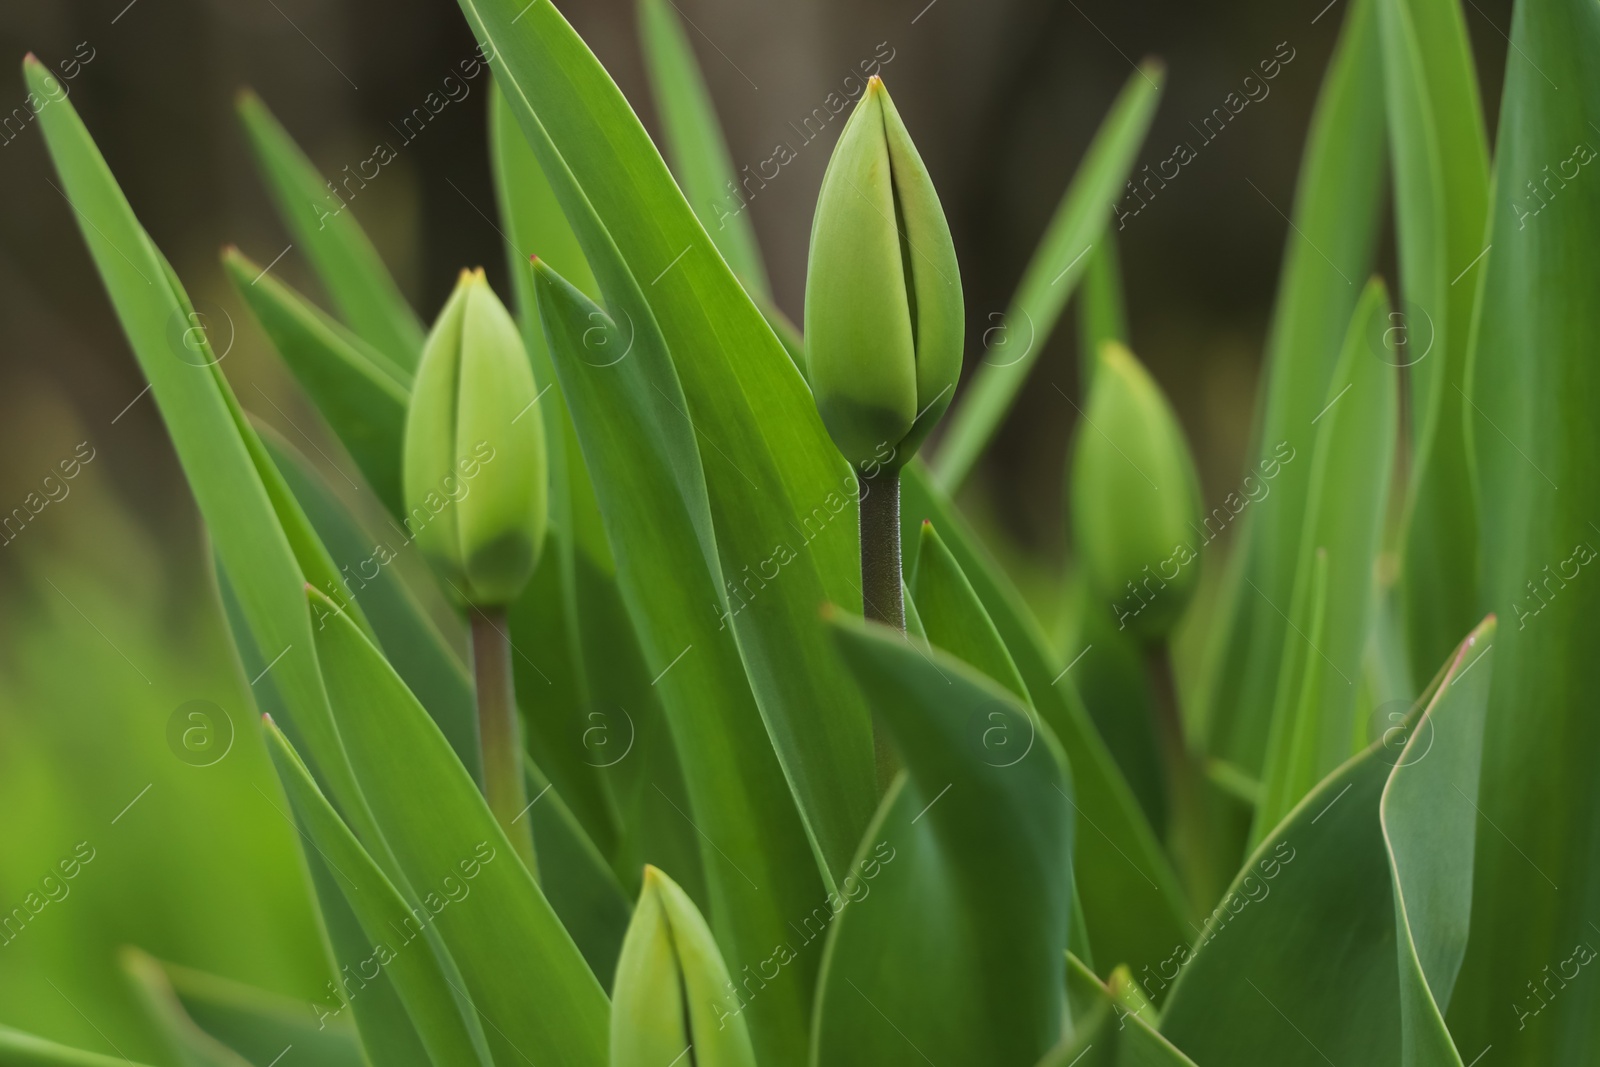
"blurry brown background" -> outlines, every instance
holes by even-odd
[[[1000,312],[1104,111],[1143,55],[1164,58],[1169,81],[1140,164],[1160,160],[1257,65],[1281,47],[1295,54],[1262,101],[1250,105],[1120,236],[1134,344],[1178,406],[1200,462],[1208,499],[1226,492],[1239,470],[1249,430],[1259,355],[1281,254],[1309,112],[1348,0],[1201,5],[1164,0],[826,0],[679,0],[740,165],[768,158],[776,141],[876,51],[894,56],[882,72],[939,186],[962,262],[972,358],[991,313]],[[295,438],[293,426],[318,427],[222,279],[216,252],[230,241],[264,264],[289,243],[261,188],[231,106],[236,89],[254,86],[328,177],[363,158],[475,48],[452,0],[8,0],[0,9],[0,56],[16,62],[29,48],[55,66],[84,41],[94,57],[71,84],[72,96],[142,219],[196,296],[228,307],[240,334],[226,370],[245,405]],[[149,396],[127,407],[144,386],[46,161],[39,130],[30,126],[0,148],[0,499],[19,501],[77,440],[91,440],[100,476],[156,542],[167,546],[168,588],[198,580],[196,516]],[[485,154],[485,80],[463,102],[449,104],[352,205],[425,319],[434,314],[460,265],[485,263],[503,291],[503,251],[483,213],[494,214]],[[1047,566],[1061,554],[1060,483],[1072,412],[1046,383],[1077,393],[1070,311],[981,470],[972,504]],[[750,204],[781,304],[799,320],[811,210],[837,123]],[[577,0],[561,5],[654,130],[629,0]],[[1492,129],[1504,57],[1510,0],[1468,0]],[[297,249],[275,268],[297,286],[318,292]],[[20,76],[0,83],[0,114],[23,104]],[[77,536],[47,512],[27,537]],[[0,582],[19,554],[0,553]]]

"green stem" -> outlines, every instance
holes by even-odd
[[[859,479],[861,568],[864,617],[892,626],[902,634],[906,632],[903,590],[900,515],[900,478],[898,470],[881,469],[874,477]],[[898,761],[885,730],[874,715],[873,737],[877,778],[880,794],[886,791],[898,768]]]
[[[516,706],[506,614],[503,608],[473,609],[471,613],[471,639],[476,691],[484,793],[490,809],[528,869],[537,878],[538,872],[527,809],[520,730]]]
[[[863,603],[866,618],[885,623],[904,633],[906,629],[902,579],[899,470],[882,470],[874,477],[860,479],[860,537]]]

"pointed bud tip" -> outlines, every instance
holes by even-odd
[[[32,66],[42,66],[43,64],[31,50],[25,54],[23,61],[24,68]]]

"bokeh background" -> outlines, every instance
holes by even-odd
[[[162,427],[30,123],[19,76],[0,97],[0,513],[21,502],[63,458],[92,454],[66,493],[0,549],[0,919],[85,841],[95,857],[14,939],[0,933],[0,1021],[135,1059],[150,1047],[114,961],[123,944],[290,994],[310,997],[322,983],[315,926],[303,899],[293,837],[255,737],[246,684],[229,655],[195,511]],[[1263,59],[1293,53],[1264,100],[1252,104],[1118,235],[1134,346],[1176,404],[1198,460],[1207,500],[1224,495],[1240,471],[1249,435],[1260,359],[1308,118],[1347,0],[1197,4],[1168,0],[679,0],[739,165],[757,163],[864,60],[891,55],[882,73],[938,185],[962,262],[971,355],[1009,295],[1106,108],[1145,55],[1167,62],[1168,83],[1140,164],[1159,161]],[[81,61],[71,94],[144,223],[197,298],[229,311],[236,331],[225,368],[245,407],[295,441],[338,451],[227,287],[217,257],[227,242],[266,264],[290,244],[257,178],[232,106],[239,88],[254,87],[329,178],[361,160],[475,48],[451,0],[11,0],[0,6],[0,57]],[[424,318],[435,314],[460,266],[482,264],[506,292],[485,150],[486,82],[448,105],[351,204]],[[1061,484],[1074,412],[1050,384],[1077,398],[1075,335],[1070,311],[961,501],[1046,613],[1066,556]],[[800,320],[810,216],[837,123],[749,205],[781,306]],[[628,0],[585,0],[560,5],[655,130]],[[229,755],[203,768],[176,759],[165,738],[175,708],[198,698],[221,706],[239,734]],[[1467,0],[1491,130],[1505,58],[1510,0]],[[319,291],[293,248],[273,268],[305,292]]]

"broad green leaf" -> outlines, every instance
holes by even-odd
[[[1495,620],[1488,619],[1462,643],[1407,720],[1321,782],[1255,850],[1192,949],[1185,946],[1155,971],[1138,975],[1147,990],[1177,978],[1162,1013],[1160,1031],[1196,1062],[1221,1067],[1361,1065],[1460,1065],[1435,1006],[1449,1003],[1453,974],[1466,945],[1479,767],[1492,664],[1479,662],[1494,640]]]
[[[946,1065],[1031,1066],[1060,1039],[1064,1023],[1067,939],[1072,907],[1074,810],[1065,755],[1053,735],[1016,696],[944,651],[916,647],[895,631],[836,613],[832,624],[841,647],[894,739],[905,768],[884,799],[840,888],[839,908],[819,907],[829,932],[818,996],[812,1064],[840,1065],[930,1062]]]
[[[0,1024],[0,1062],[9,1067],[142,1067],[119,1055],[112,1056],[76,1049]]]
[[[745,212],[746,194],[740,192],[737,175],[708,90],[688,38],[669,0],[638,0],[638,18],[641,41],[654,100],[662,122],[666,153],[671,159],[673,172],[694,212],[726,262],[754,298],[770,300],[770,289],[750,218]]]
[[[604,1064],[608,1006],[602,988],[493,817],[477,788],[434,723],[387,662],[343,612],[330,611],[315,635],[340,733],[376,820],[412,890],[407,905],[425,907],[460,971],[471,1001],[479,1011],[495,1062],[516,1062],[516,1056],[577,1064]],[[322,601],[320,593],[307,589],[307,596]]]
[[[1411,364],[1413,460],[1400,582],[1412,672],[1424,677],[1478,615],[1477,520],[1467,452],[1466,422],[1460,400],[1485,239],[1488,198],[1488,152],[1477,79],[1462,10],[1456,0],[1384,0],[1379,4],[1391,146],[1395,176],[1397,232],[1402,272],[1401,328],[1407,337],[1398,362]]]
[[[1397,371],[1372,351],[1388,325],[1388,299],[1380,281],[1369,283],[1351,320],[1318,423],[1308,466],[1311,472],[1294,593],[1279,621],[1286,633],[1260,804],[1252,837],[1258,842],[1313,785],[1345,761],[1368,737],[1366,725],[1356,721],[1358,685],[1378,606],[1378,559],[1399,427]]]
[[[1114,202],[1152,121],[1165,71],[1156,61],[1147,61],[1126,83],[1098,130],[1029,263],[999,327],[985,351],[964,398],[958,404],[933,462],[933,478],[945,492],[953,494],[966,478],[1005,417],[1086,267],[1086,260],[1108,226],[1108,205]]]
[[[404,372],[414,371],[420,357],[424,333],[421,322],[403,297],[344,198],[357,192],[348,175],[341,179],[342,195],[330,180],[325,180],[255,93],[243,91],[236,106],[268,188],[294,241],[310,260],[333,303],[352,330]]]
[[[1464,409],[1480,488],[1481,572],[1487,604],[1504,622],[1495,649],[1480,828],[1483,858],[1475,880],[1473,935],[1449,1021],[1468,1060],[1488,1044],[1509,1063],[1587,1064],[1600,1058],[1600,1012],[1594,1011],[1593,967],[1571,980],[1575,947],[1600,948],[1600,850],[1600,780],[1594,771],[1600,731],[1594,703],[1600,680],[1593,625],[1600,608],[1600,586],[1594,582],[1600,481],[1600,424],[1592,417],[1600,387],[1593,340],[1600,335],[1600,248],[1600,186],[1595,183],[1600,118],[1600,8],[1577,0],[1524,0],[1515,5],[1498,130],[1489,253],[1477,270],[1482,288]],[[1558,973],[1571,985],[1564,989],[1546,976]]]
[[[273,431],[258,429],[266,449],[339,569],[342,591],[362,605],[387,656],[446,736],[460,761],[476,778],[480,759],[474,693],[466,669],[392,565],[410,547],[411,540],[405,529],[393,526],[375,539],[344,506],[306,458]]]
[[[619,296],[614,314],[632,323],[632,352],[614,363],[609,354],[627,345],[626,331],[540,262],[534,273],[550,348],[616,558],[618,580],[646,658],[651,665],[684,772],[690,807],[679,813],[700,835],[712,926],[731,973],[758,966],[787,938],[793,917],[806,914],[827,892],[759,715],[728,622],[727,606],[693,428],[682,416],[682,394],[648,309],[637,296]],[[762,994],[751,1002],[747,1023],[763,1064],[804,1063],[811,994],[820,954],[819,946],[763,981]],[[632,285],[627,275],[616,270],[614,254],[591,257],[607,287]],[[654,785],[653,807],[675,803]],[[592,331],[599,325],[610,333],[603,345]]]
[[[919,622],[927,640],[960,659],[1011,692],[1024,704],[1032,707],[1030,695],[996,628],[964,573],[930,521],[924,519],[910,589],[916,599]]]
[[[185,1012],[160,965],[150,955],[129,946],[120,953],[122,969],[134,986],[142,1007],[166,1046],[167,1058],[178,1067],[249,1067],[248,1061],[200,1028]]]
[[[542,767],[608,855],[629,899],[637,894],[645,862],[673,871],[677,881],[699,902],[707,901],[697,832],[661,796],[688,810],[682,775],[655,688],[617,584],[616,566],[562,391],[553,387],[542,396],[552,475],[552,541],[559,574],[542,575],[512,613],[513,637],[534,648],[551,650],[540,661],[564,654],[566,660],[531,671],[528,659],[517,658],[519,691],[541,695],[539,709],[525,708],[529,740]],[[503,97],[497,90],[491,108],[491,144],[501,213],[509,240],[507,249],[524,336],[540,382],[556,381],[524,251],[533,252],[593,298],[600,290],[551,186]],[[564,698],[572,714],[550,714]]]
[[[1260,773],[1266,753],[1279,667],[1286,642],[1296,640],[1282,620],[1294,593],[1310,484],[1310,454],[1316,428],[1312,423],[1328,400],[1328,387],[1350,318],[1373,259],[1381,207],[1384,123],[1381,55],[1373,0],[1352,0],[1320,91],[1302,161],[1275,310],[1268,338],[1252,453],[1259,459],[1250,473],[1273,471],[1271,496],[1239,517],[1236,565],[1231,562],[1201,686],[1198,718],[1206,724],[1210,753],[1253,774]]]
[[[264,673],[282,698],[286,723],[347,816],[364,827],[371,825],[335,731],[320,674],[302,590],[308,579],[332,578],[333,568],[247,424],[188,303],[166,263],[143,230],[69,100],[63,99],[40,112],[39,123],[88,247],[156,401],[254,643],[266,651]],[[28,85],[44,99],[55,77],[32,57],[23,64]],[[311,574],[303,569],[307,560],[317,564]]]
[[[690,1055],[695,1067],[754,1067],[755,1061],[747,1029],[732,991],[733,984],[708,926],[689,896],[657,868],[648,867],[644,875],[642,892],[624,943],[618,967],[611,1026],[611,1067],[656,1067]]]
[[[387,360],[288,286],[263,271],[234,248],[224,252],[226,272],[288,366],[346,448],[377,495],[393,515],[405,516],[400,479],[401,444],[410,387],[410,377],[390,367]]]
[[[1075,815],[1082,821],[1076,837],[1075,865],[1077,888],[1093,943],[1093,958],[1105,968],[1124,961],[1135,968],[1158,962],[1190,937],[1187,924],[1190,909],[1176,874],[1128,785],[1082,706],[1072,680],[1073,664],[1057,664],[1021,598],[942,493],[935,488],[923,465],[913,462],[902,471],[902,517],[906,567],[916,568],[921,520],[930,519],[986,609],[1022,677],[1039,715],[1050,727],[1065,750],[1073,771]]]
[[[1474,852],[1479,817],[1475,805],[1454,802],[1479,795],[1484,723],[1492,679],[1466,676],[1492,648],[1497,626],[1492,616],[1470,634],[1446,668],[1444,700],[1460,704],[1448,734],[1438,728],[1439,713],[1435,710],[1429,730],[1413,742],[1398,731],[1385,734],[1381,743],[1391,751],[1404,743],[1404,750],[1385,786],[1379,808],[1391,873],[1399,968],[1403,1067],[1460,1067],[1461,1060],[1442,1015],[1450,1003],[1469,940],[1473,886],[1466,872]],[[1484,663],[1479,670],[1490,674],[1492,664]]]
[[[571,935],[603,988],[610,988],[617,958],[630,917],[630,903],[607,860],[587,835],[565,801],[531,759],[525,758],[528,796],[533,798],[529,812],[540,869],[540,887],[565,928]]]
[[[328,802],[293,749],[268,716],[264,728],[268,749],[307,845],[316,850],[339,877],[341,889],[373,948],[365,962],[387,972],[434,1064],[489,1064],[482,1028],[462,994],[453,987],[426,933],[435,917],[430,910],[409,905]]]
[[[609,244],[647,303],[677,368],[685,401],[678,417],[692,423],[706,449],[705,479],[721,570],[730,580],[759,590],[730,619],[764,721],[817,851],[834,875],[847,866],[876,794],[869,712],[815,619],[818,603],[860,604],[853,478],[828,438],[802,379],[690,210],[627,102],[598,62],[551,4],[520,5],[513,0],[460,0],[469,22],[494,60],[502,88],[598,275]],[[776,552],[785,555],[781,582],[759,574]],[[600,277],[610,306],[622,289]],[[556,181],[555,167],[570,172],[573,182]]]
[[[1070,953],[1068,957],[1068,994],[1073,1013],[1071,1034],[1039,1062],[1040,1067],[1193,1067],[1193,1063],[1154,1030],[1155,1011],[1125,976],[1125,969],[1119,968],[1109,985],[1103,984],[1083,962]]]
[[[354,1021],[353,1031],[359,1035],[359,1047],[367,1051],[361,1058],[404,1067],[426,1067],[430,1059],[389,976],[381,967],[358,985],[347,976],[360,970],[373,948],[350,904],[336,874],[319,851],[300,849],[309,894],[316,902],[315,915],[331,973],[339,977],[339,985],[330,980],[307,1007],[319,1031],[331,1025],[337,1028]],[[213,553],[214,571],[226,622],[245,677],[260,679],[251,692],[256,708],[281,723],[288,708],[266,669],[268,665],[252,636],[237,595],[217,553]],[[293,827],[293,813],[270,798],[279,816]]]
[[[161,961],[166,978],[187,1014],[198,1026],[254,1064],[266,1063],[292,1046],[298,1062],[310,1067],[364,1067],[365,1061],[356,1032],[344,1018],[325,1019],[320,1027],[305,1003],[212,974]]]

